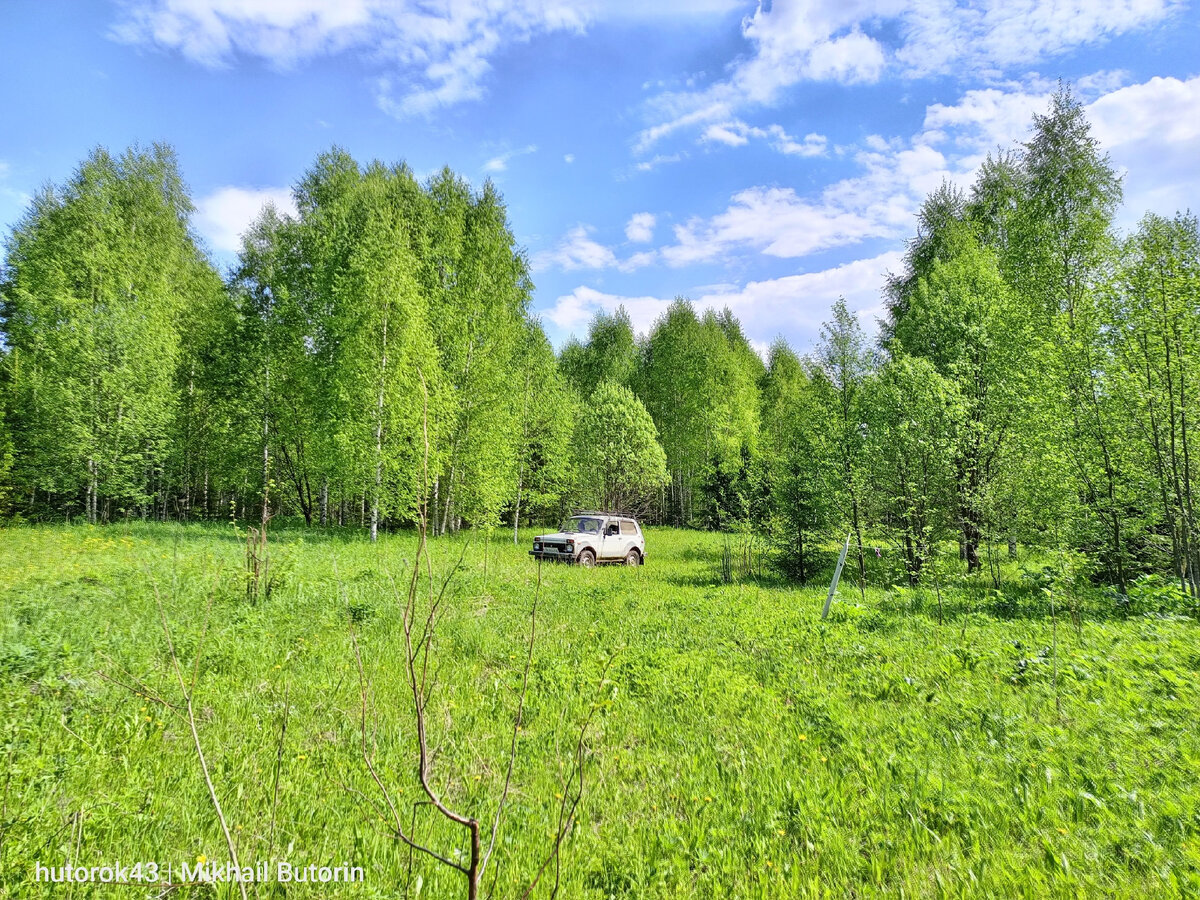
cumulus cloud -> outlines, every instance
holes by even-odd
[[[635,153],[642,154],[671,134],[691,128],[703,128],[705,139],[737,144],[749,136],[725,125],[741,109],[775,104],[788,89],[804,81],[831,81],[847,84],[875,82],[889,72],[912,78],[969,70],[998,76],[1005,71],[1157,23],[1182,6],[1181,0],[1113,0],[1102,5],[1086,0],[859,0],[773,0],[742,20],[742,36],[750,51],[729,63],[728,76],[700,90],[661,92],[650,101],[648,111],[652,122],[635,139]]]
[[[653,214],[646,212],[640,212],[633,215],[625,226],[625,233],[628,240],[637,243],[645,243],[653,240],[653,232],[656,222],[656,218]]]
[[[1185,80],[1156,77],[1144,83],[1128,86],[1099,97],[1088,107],[1088,116],[1093,125],[1093,133],[1114,164],[1124,171],[1125,204],[1117,220],[1122,227],[1131,228],[1147,210],[1169,215],[1182,210],[1200,211],[1200,172],[1195,163],[1200,156],[1200,125],[1195,112],[1200,106],[1200,76]]]
[[[654,250],[637,253],[625,259],[619,259],[611,247],[601,244],[592,237],[595,228],[581,224],[570,228],[553,249],[533,254],[531,265],[534,271],[543,271],[553,267],[564,271],[615,268],[623,272],[632,272],[653,262],[656,257]],[[629,227],[635,228],[639,227],[652,228],[654,217],[647,213],[637,214],[630,220]],[[649,216],[649,224],[643,219],[638,216]]]
[[[895,149],[885,143],[877,149],[866,148],[854,155],[863,174],[833,183],[813,198],[801,197],[792,187],[754,186],[734,194],[727,209],[711,217],[696,217],[674,228],[675,243],[662,249],[662,258],[671,266],[718,261],[733,253],[753,249],[775,257],[796,258],[827,249],[858,244],[871,238],[901,238],[912,228],[912,217],[924,196],[946,179],[962,173],[936,149],[921,140],[906,149]]]
[[[692,298],[698,310],[728,308],[739,318],[748,337],[758,346],[765,346],[780,332],[801,346],[815,339],[833,304],[840,297],[844,297],[850,309],[856,311],[868,331],[874,331],[876,318],[883,314],[882,293],[887,273],[898,269],[902,258],[898,250],[824,270],[746,283],[742,285],[718,285],[699,289]],[[565,333],[582,330],[598,311],[610,313],[623,305],[629,314],[635,331],[645,334],[672,302],[671,298],[648,296],[627,296],[603,292],[587,286],[581,286],[558,298],[544,316]]]
[[[290,188],[268,188],[260,189],[225,186],[207,195],[197,202],[195,225],[212,249],[223,252],[236,253],[241,249],[241,236],[267,203],[272,203],[281,214],[297,215]]]

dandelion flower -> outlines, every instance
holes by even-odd
[[[806,735],[801,734],[798,738],[798,740],[802,742],[807,741],[807,739]]]
[[[207,858],[204,854],[200,854],[195,857],[196,862],[199,864],[203,864],[207,862]]]
[[[786,830],[784,829],[778,829],[778,833],[781,837],[786,835]]]

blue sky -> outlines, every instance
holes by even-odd
[[[338,144],[361,160],[406,161],[420,175],[447,164],[477,185],[490,177],[505,195],[516,238],[529,254],[536,288],[534,306],[555,345],[585,330],[594,312],[624,304],[643,331],[676,295],[733,310],[760,349],[781,334],[802,352],[810,348],[833,300],[843,295],[868,325],[879,312],[884,275],[896,267],[920,200],[945,178],[967,186],[984,153],[1022,139],[1060,77],[1069,81],[1088,107],[1095,133],[1126,178],[1121,227],[1132,228],[1143,213],[1200,208],[1200,14],[1187,3],[1164,0],[776,0],[759,4],[726,0],[442,0],[133,0],[81,3],[64,0],[7,0],[0,7],[0,221],[6,234],[40,184],[64,181],[92,147],[167,141],[175,146],[198,208],[194,225],[220,267],[233,261],[238,235],[268,197],[286,208],[289,189],[321,151]]]

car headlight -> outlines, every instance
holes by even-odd
[[[534,541],[533,546],[534,551],[541,550],[541,543],[538,541]]]
[[[565,545],[567,552],[574,552],[574,541],[567,541]]]

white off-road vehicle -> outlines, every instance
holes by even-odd
[[[563,561],[589,567],[602,563],[623,563],[630,566],[643,565],[645,560],[645,539],[638,522],[633,517],[607,512],[584,512],[569,517],[564,523],[561,531],[535,537],[530,555],[543,560]]]

